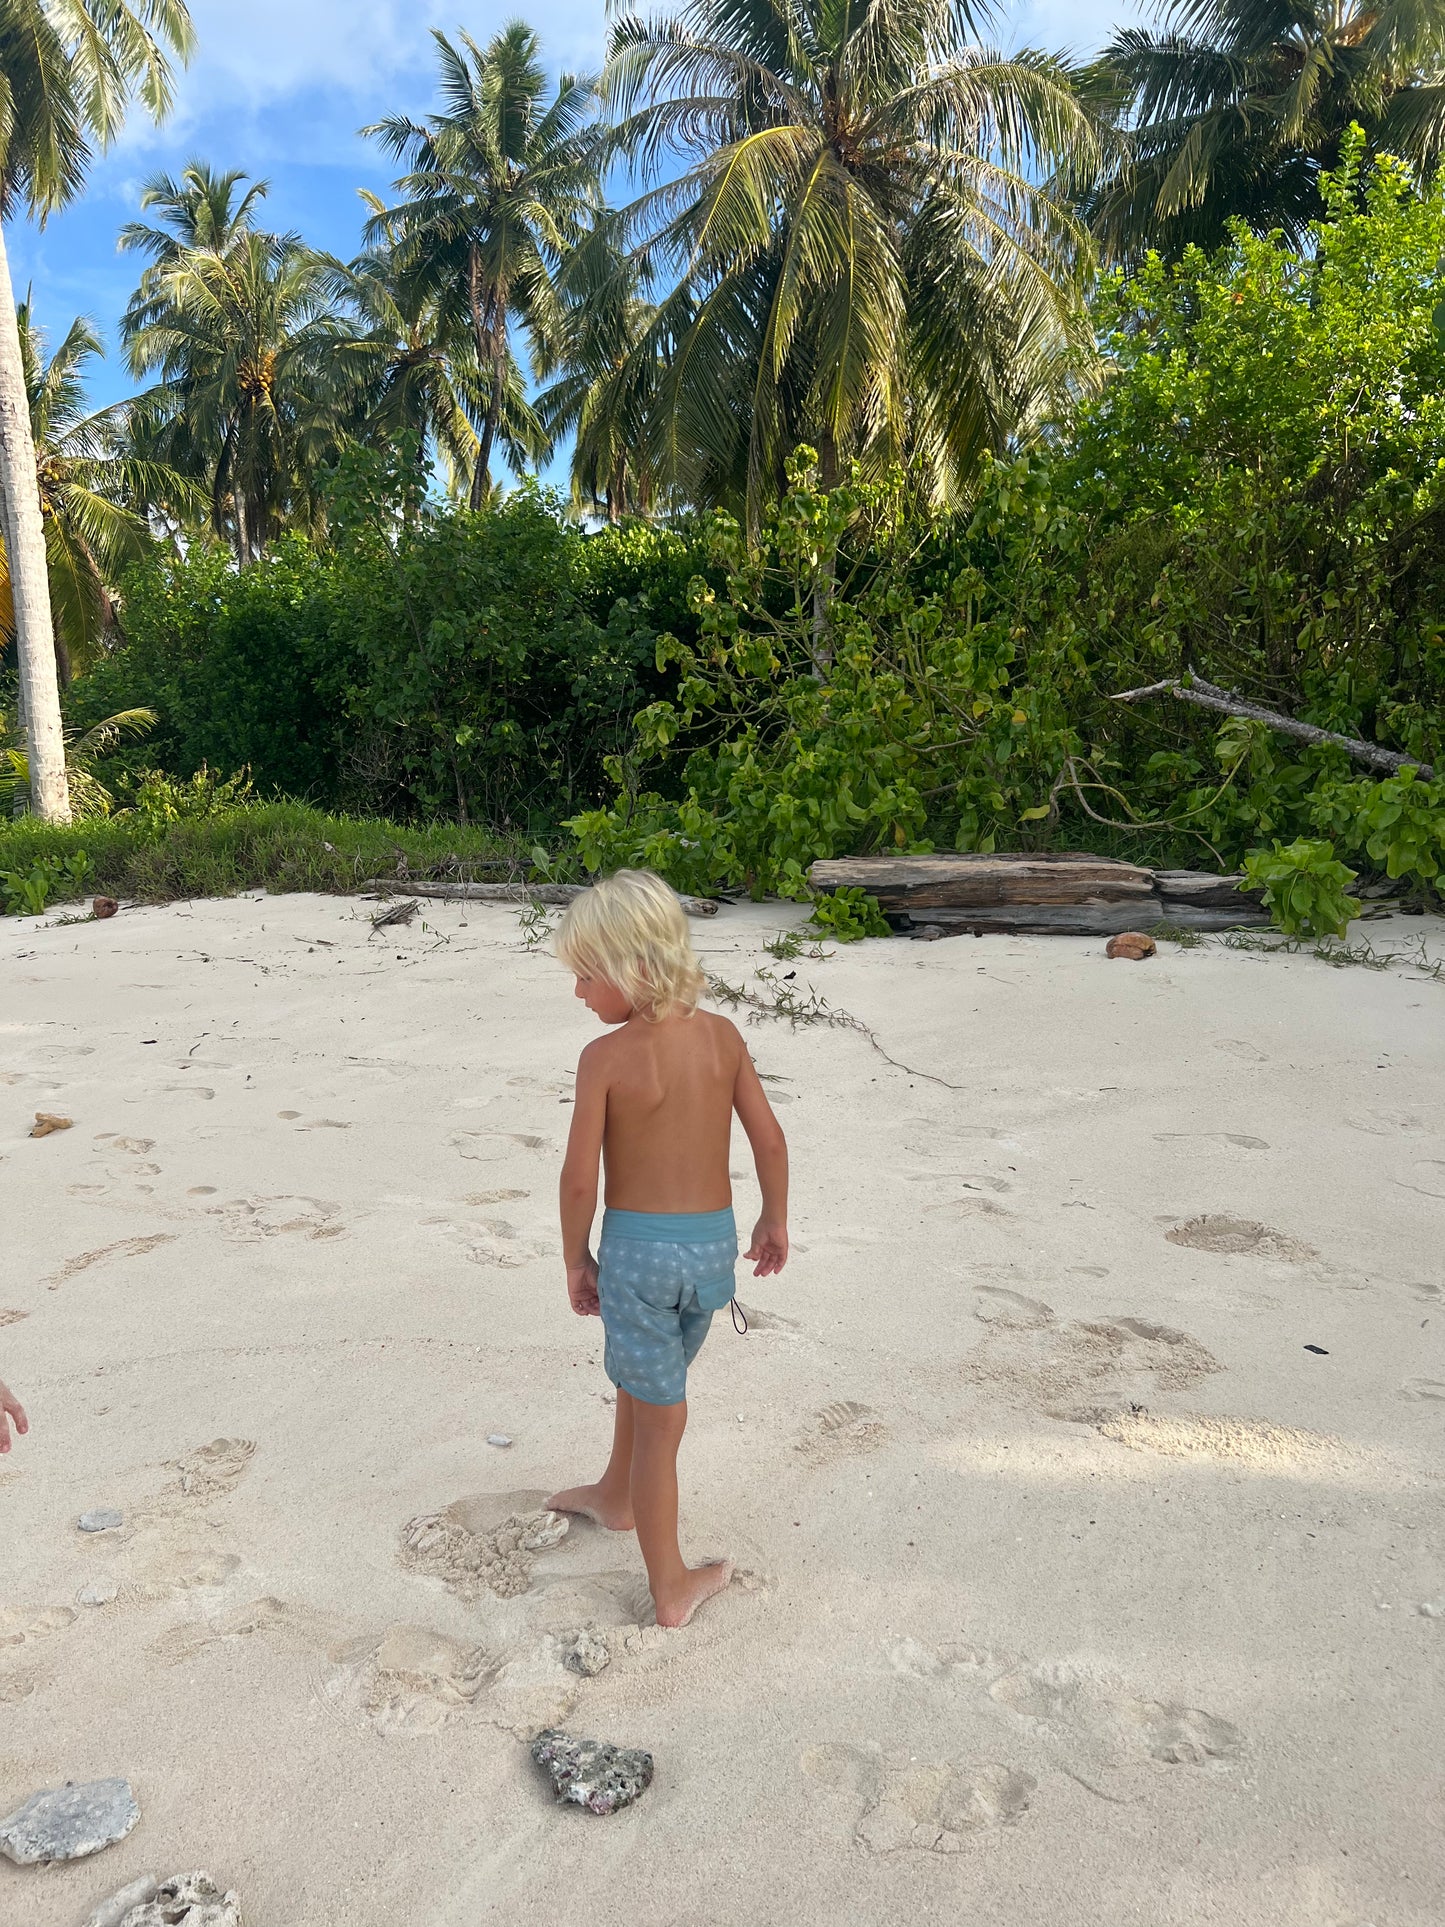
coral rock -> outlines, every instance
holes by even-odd
[[[120,1777],[39,1791],[0,1823],[0,1852],[19,1865],[72,1860],[92,1854],[124,1838],[139,1821],[140,1811],[129,1783]]]
[[[73,1127],[73,1120],[67,1117],[37,1111],[35,1115],[35,1122],[29,1134],[33,1138],[42,1138],[59,1131],[67,1130]]]
[[[244,1927],[236,1893],[221,1890],[207,1872],[193,1871],[159,1881],[150,1876],[130,1884],[96,1909],[88,1918],[84,1927]]]
[[[539,1733],[531,1745],[532,1759],[548,1773],[558,1800],[576,1803],[599,1815],[611,1814],[637,1800],[653,1779],[653,1757],[645,1751],[619,1748],[605,1742],[576,1738],[554,1728]]]
[[[564,1653],[564,1664],[570,1671],[583,1677],[596,1677],[611,1663],[611,1652],[606,1640],[589,1627],[578,1632]]]

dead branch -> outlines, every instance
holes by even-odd
[[[504,903],[566,905],[582,893],[586,886],[553,884],[500,884],[436,882],[407,877],[403,879],[370,879],[360,887],[368,891],[403,893],[437,899]],[[720,906],[712,900],[682,895],[680,901],[689,916],[713,917]]]
[[[1111,700],[1128,703],[1164,694],[1221,713],[1264,724],[1271,729],[1306,742],[1329,744],[1343,748],[1355,761],[1395,774],[1408,767],[1416,769],[1422,781],[1434,780],[1434,768],[1411,757],[1364,741],[1314,726],[1239,697],[1194,674],[1187,680],[1169,679],[1113,695]]]

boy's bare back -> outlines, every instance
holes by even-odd
[[[729,1166],[733,1109],[746,1129],[770,1110],[740,1033],[727,1018],[700,1010],[654,1021],[638,1015],[587,1047],[578,1066],[577,1103],[605,1106],[602,1136],[606,1204],[613,1209],[675,1213],[708,1212],[726,1208],[732,1200]]]

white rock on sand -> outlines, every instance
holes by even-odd
[[[1124,970],[1093,940],[992,938],[870,944],[779,964],[760,945],[793,910],[742,906],[696,929],[710,969],[740,983],[761,963],[873,1028],[749,1029],[795,1153],[795,1257],[780,1280],[739,1279],[750,1334],[719,1318],[694,1374],[683,1470],[686,1549],[736,1558],[741,1579],[680,1635],[650,1627],[636,1544],[584,1522],[513,1557],[552,1488],[598,1472],[609,1428],[598,1329],[567,1307],[553,1209],[574,1061],[594,1030],[556,963],[523,947],[511,912],[431,903],[412,928],[369,939],[365,904],[303,896],[128,910],[99,925],[0,924],[0,1173],[6,1233],[0,1365],[33,1421],[0,1468],[0,1812],[40,1787],[123,1772],[140,1793],[145,1823],[97,1863],[0,1870],[0,1920],[68,1927],[149,1868],[209,1865],[260,1927],[598,1923],[875,1927],[964,1920],[1028,1927],[1439,1927],[1442,1688],[1442,1506],[1445,986],[1400,968],[1379,974],[1204,946]],[[554,1807],[525,1744],[548,1725],[651,1751],[657,1776],[644,1802],[603,1824]],[[441,1514],[464,1570],[407,1553],[403,1528]],[[1401,919],[1365,927],[1378,948],[1445,936],[1441,925]],[[595,1679],[566,1665],[581,1626],[613,1654]],[[87,1537],[73,1523],[103,1495],[124,1529]],[[28,1138],[37,1109],[74,1118],[71,1131]],[[104,1612],[72,1602],[114,1584]]]

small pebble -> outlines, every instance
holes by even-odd
[[[121,1512],[113,1508],[97,1508],[82,1514],[77,1522],[79,1530],[88,1533],[97,1533],[119,1528],[124,1523]]]
[[[118,1597],[118,1584],[113,1581],[103,1581],[88,1584],[80,1589],[77,1595],[77,1603],[84,1606],[97,1607],[111,1603]]]
[[[1445,1600],[1421,1602],[1417,1608],[1417,1614],[1429,1618],[1445,1618]]]
[[[513,1442],[509,1436],[499,1433],[488,1435],[487,1442],[490,1446],[501,1448],[509,1448]]]
[[[611,1652],[606,1640],[592,1629],[584,1629],[577,1634],[564,1654],[564,1664],[568,1670],[583,1677],[597,1677],[611,1662]]]

